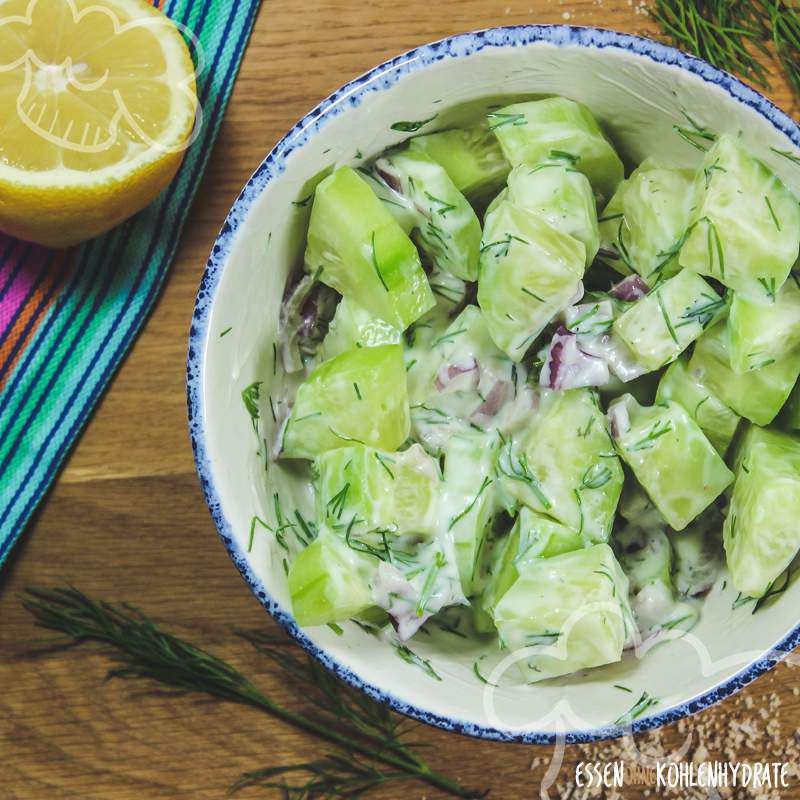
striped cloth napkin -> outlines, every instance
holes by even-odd
[[[259,0],[165,0],[157,3],[172,19],[194,32],[205,56],[205,69],[197,77],[198,96],[204,112],[203,129],[186,154],[185,160],[170,186],[148,208],[105,235],[69,251],[54,251],[0,235],[0,566],[45,492],[150,312],[172,260],[190,205],[207,163],[258,8]]]

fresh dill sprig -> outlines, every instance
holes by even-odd
[[[655,0],[648,12],[674,44],[708,61],[719,68],[738,74],[762,88],[770,88],[769,80],[774,71],[769,63],[779,63],[796,96],[800,97],[800,63],[796,57],[800,46],[800,9],[793,0],[675,0]]]
[[[297,656],[288,639],[259,632],[236,632],[271,662],[288,684],[294,687],[307,708],[299,711],[276,702],[230,664],[199,647],[162,630],[142,612],[126,603],[115,604],[93,600],[73,587],[46,589],[28,588],[22,596],[22,604],[34,617],[37,625],[64,634],[68,646],[94,641],[109,646],[117,665],[110,670],[107,677],[151,680],[179,691],[203,694],[225,701],[251,706],[325,741],[332,749],[312,761],[292,765],[274,766],[244,774],[232,787],[234,791],[248,785],[280,789],[284,798],[341,798],[358,796],[390,781],[420,780],[456,798],[479,798],[486,793],[472,791],[428,766],[417,754],[414,744],[407,739],[409,723],[360,692],[352,691],[310,657]],[[289,783],[287,777],[301,775],[302,782]]]
[[[766,3],[770,14],[770,31],[773,44],[778,58],[783,68],[787,79],[796,95],[800,97],[800,64],[797,58],[797,54],[800,49],[800,8],[796,4],[792,5],[786,0],[773,0]]]
[[[756,54],[770,55],[765,43],[767,36],[769,15],[760,0],[656,0],[647,11],[659,25],[664,33],[678,46],[704,59],[719,68],[739,74],[762,88],[768,88],[767,71]]]

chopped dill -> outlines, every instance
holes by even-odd
[[[610,481],[612,477],[612,473],[610,469],[604,465],[596,462],[595,464],[587,468],[582,477],[581,482],[582,487],[588,489],[596,489],[600,488]]]
[[[573,165],[577,164],[580,160],[580,156],[565,151],[554,149],[549,150],[549,157],[554,160],[559,160],[566,161]]]
[[[473,664],[473,671],[477,678],[484,684],[496,687],[497,684],[492,683],[485,678],[480,672],[478,664],[478,659]]]
[[[800,166],[800,156],[794,154],[788,151],[779,150],[773,147],[769,147],[773,152],[799,166]]]
[[[467,328],[462,328],[451,332],[446,333],[439,337],[433,342],[431,346],[435,347],[441,344],[446,343],[452,342],[456,337],[462,334],[467,332]]]
[[[584,527],[584,517],[582,499],[579,489],[574,489],[573,491],[578,509],[579,513],[579,527],[577,532],[579,537],[582,535]]]
[[[389,291],[388,287],[381,272],[377,256],[375,244],[375,231],[373,231],[371,238],[371,256],[374,269],[385,291]]]
[[[296,424],[303,421],[308,421],[306,420],[323,416],[321,411],[316,412],[312,412],[303,416],[293,419],[292,422]]]
[[[342,489],[334,495],[331,498],[327,503],[328,513],[338,519],[340,519],[344,509],[345,508],[350,487],[350,483],[346,482]]]
[[[527,121],[523,113],[518,113],[514,114],[510,113],[492,112],[486,115],[488,120],[496,120],[496,122],[491,122],[489,126],[490,131],[507,125],[518,126],[526,125]]]
[[[338,432],[329,425],[328,430],[335,436],[343,441],[353,442],[364,445],[365,443],[357,438],[346,435]]]
[[[353,382],[353,387],[358,400],[362,400],[363,399],[358,385],[357,382]]]
[[[578,428],[578,434],[580,438],[586,438],[589,434],[595,421],[595,416],[591,416],[587,422],[584,428]]]
[[[665,324],[672,339],[677,346],[679,343],[676,333],[664,304],[660,291],[655,291],[656,299]]]
[[[705,188],[707,191],[713,178],[714,171],[727,172],[725,168],[719,165],[719,157],[711,165],[703,169],[705,184]]]
[[[778,232],[782,231],[781,230],[781,226],[779,221],[776,215],[768,195],[765,195],[764,199],[774,224]]]
[[[329,627],[337,636],[341,636],[344,632],[342,628],[336,623],[327,623],[327,627]]]
[[[672,421],[657,420],[647,434],[642,438],[626,449],[630,452],[636,452],[641,450],[648,449],[653,446],[656,440],[672,431]]]
[[[530,242],[522,237],[507,232],[505,238],[491,242],[481,246],[480,251],[482,253],[497,247],[494,253],[495,257],[505,258],[508,254],[512,241],[517,241],[524,244],[530,244]]]
[[[715,224],[709,217],[704,217],[707,224],[707,243],[709,267],[710,272],[713,274],[714,260],[714,254],[716,253],[717,262],[719,266],[720,276],[725,277],[725,262],[723,246]]]
[[[769,584],[766,591],[763,596],[757,599],[751,613],[754,614],[771,598],[779,595],[787,590],[791,577],[791,572],[787,569],[774,581]],[[779,584],[782,578],[784,579]]]
[[[700,140],[713,143],[717,139],[716,135],[699,125],[687,114],[685,110],[681,112],[688,122],[690,126],[689,128],[675,124],[672,128],[673,132],[680,136],[686,142],[696,149],[701,151],[706,152],[708,148],[696,140]]]
[[[477,493],[470,503],[458,514],[451,519],[448,527],[448,531],[452,530],[456,523],[468,514],[469,514],[487,487],[492,484],[493,480],[486,475]]]
[[[497,460],[497,469],[500,474],[509,479],[519,481],[528,485],[542,506],[546,509],[550,509],[552,504],[543,491],[540,483],[530,470],[527,461],[527,457],[523,452],[515,461],[512,449],[512,440],[508,439],[505,449],[505,464],[502,457]]]
[[[232,326],[231,326],[222,331],[219,335],[220,338],[222,338],[228,334],[233,329]]]
[[[679,319],[683,320],[674,327],[679,327],[696,322],[705,330],[716,317],[717,313],[725,307],[727,302],[725,297],[719,297],[715,295],[708,294],[704,292],[700,295],[703,299],[698,301],[695,305],[685,311]]]
[[[247,553],[251,552],[254,540],[255,529],[257,524],[261,525],[265,529],[270,532],[274,532],[272,527],[257,515],[254,515],[251,520]]]
[[[443,553],[437,551],[435,555],[435,559],[429,570],[420,595],[416,610],[417,617],[424,616],[426,606],[429,601],[434,589],[436,579],[440,571],[446,564],[446,560]]]
[[[432,121],[439,115],[435,114],[427,119],[416,121],[400,121],[393,123],[390,127],[392,131],[412,133],[420,130],[423,126]]]
[[[444,216],[451,211],[457,209],[456,205],[448,203],[445,201],[438,198],[427,191],[424,191],[425,196],[433,203],[439,204],[439,208],[435,209],[440,216]]]
[[[375,450],[374,456],[378,462],[383,468],[392,480],[395,480],[395,476],[394,474],[386,462],[393,463],[393,459],[383,455]]]
[[[758,278],[758,282],[764,290],[769,300],[774,303],[776,299],[776,280],[773,276],[772,278]]]
[[[628,724],[642,715],[650,708],[660,703],[659,699],[651,696],[645,690],[631,709],[614,721],[615,725],[619,726]]]
[[[419,656],[405,645],[397,642],[393,645],[398,656],[407,663],[418,667],[431,677],[438,681],[442,681],[442,679],[433,667],[430,661]]]
[[[633,690],[625,686],[617,684],[613,684],[612,687],[628,693],[632,693]]]
[[[526,294],[530,296],[539,302],[544,304],[545,300],[541,296],[530,290],[525,287],[521,287],[521,291]]]
[[[251,419],[251,423],[254,431],[258,437],[258,424],[260,417],[260,411],[258,403],[260,396],[260,388],[264,382],[258,381],[251,384],[241,391],[241,395],[245,408]]]

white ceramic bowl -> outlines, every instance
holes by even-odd
[[[800,155],[800,127],[762,96],[704,62],[649,40],[596,29],[544,26],[491,29],[443,40],[397,57],[339,89],[290,130],[259,167],[232,208],[212,252],[198,292],[189,345],[188,394],[191,435],[206,500],[232,560],[266,609],[309,651],[348,682],[399,711],[444,728],[494,739],[543,742],[565,733],[568,742],[620,734],[613,722],[645,691],[661,701],[633,724],[635,729],[650,728],[700,710],[748,684],[800,641],[800,582],[794,582],[782,596],[752,616],[751,605],[731,609],[736,594],[723,575],[705,600],[701,622],[688,637],[663,644],[642,658],[630,653],[618,664],[537,685],[487,689],[472,671],[479,649],[456,636],[416,637],[411,647],[430,661],[445,680],[438,682],[399,658],[391,646],[347,622],[342,636],[325,627],[300,630],[292,619],[281,554],[273,538],[258,530],[248,551],[252,515],[274,522],[273,493],[279,493],[286,514],[296,507],[308,514],[312,506],[308,489],[291,469],[271,463],[267,472],[239,393],[253,381],[262,381],[261,431],[268,439],[274,429],[267,397],[278,395],[283,372],[272,367],[279,308],[288,271],[301,257],[308,210],[297,206],[305,183],[329,164],[358,164],[357,153],[369,158],[408,135],[391,130],[393,122],[437,118],[423,129],[429,131],[459,121],[476,101],[500,94],[553,93],[588,104],[631,164],[653,154],[676,163],[695,162],[700,156],[672,131],[673,124],[686,124],[684,112],[713,131],[741,132],[745,144],[798,192],[800,168],[776,150]],[[632,688],[632,695],[613,688],[614,683]]]

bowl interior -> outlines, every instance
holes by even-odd
[[[220,236],[200,290],[190,350],[190,408],[198,465],[212,511],[232,556],[262,602],[338,672],[405,712],[446,727],[485,736],[539,740],[563,730],[583,739],[613,732],[609,726],[645,691],[660,701],[637,725],[650,725],[683,715],[724,695],[765,667],[763,662],[735,681],[729,680],[794,631],[800,599],[800,583],[793,581],[784,594],[752,616],[752,604],[733,609],[736,592],[723,574],[706,599],[700,623],[687,637],[662,644],[641,658],[631,652],[618,664],[532,686],[488,687],[477,678],[473,666],[483,647],[447,633],[416,637],[410,645],[417,654],[431,661],[442,682],[400,659],[390,644],[347,622],[340,636],[326,626],[298,632],[292,623],[281,547],[258,525],[249,548],[253,515],[275,524],[275,494],[284,516],[311,514],[313,503],[302,471],[264,458],[264,449],[276,436],[271,404],[279,415],[287,380],[274,358],[283,289],[288,273],[301,260],[309,208],[301,203],[314,176],[333,163],[356,165],[409,135],[391,130],[393,122],[434,119],[424,130],[447,127],[483,110],[503,95],[560,94],[589,105],[628,162],[634,164],[650,154],[675,165],[695,165],[702,156],[672,131],[674,125],[688,125],[686,116],[716,132],[735,132],[797,192],[800,188],[800,168],[774,151],[797,151],[789,136],[800,142],[796,125],[757,95],[705,65],[657,45],[617,34],[557,27],[510,29],[462,36],[407,54],[347,86],[289,133],[249,182]],[[240,398],[243,388],[260,380],[260,417],[257,434]],[[493,669],[489,663],[480,669],[488,678]]]

